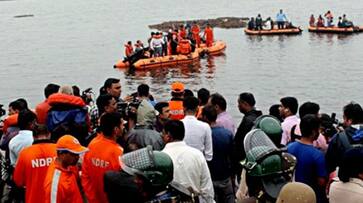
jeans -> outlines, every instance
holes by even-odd
[[[278,28],[279,29],[283,29],[284,27],[285,22],[277,22]]]
[[[231,178],[228,178],[224,180],[213,181],[214,192],[215,194],[215,199],[216,203],[234,203],[235,201],[235,195],[232,186]]]

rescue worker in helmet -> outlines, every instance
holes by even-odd
[[[284,185],[292,180],[292,175],[296,165],[296,158],[293,156],[277,148],[270,138],[272,138],[277,143],[278,138],[281,138],[282,129],[278,120],[271,116],[262,116],[256,119],[255,128],[248,133],[244,141],[244,145],[246,153],[246,160],[242,161],[243,169],[241,176],[241,183],[236,195],[237,197],[237,202],[246,202],[258,200],[260,202],[275,202],[280,190]]]
[[[123,155],[121,159],[121,171],[109,171],[105,173],[104,178],[105,187],[104,189],[110,203],[116,203],[120,202],[129,203],[139,203],[149,201],[155,197],[155,195],[164,190],[168,184],[173,180],[173,163],[170,157],[166,153],[158,151],[153,151],[151,146],[146,147]]]

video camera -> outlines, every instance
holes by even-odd
[[[134,94],[131,94],[132,99],[128,102],[124,102],[120,104],[120,108],[118,108],[122,111],[120,113],[122,114],[125,120],[127,120],[131,119],[136,120],[137,110],[141,102],[137,95],[137,93],[132,93]]]
[[[4,116],[6,114],[6,110],[4,109],[3,108],[4,105],[2,104],[0,104],[0,117]]]
[[[344,130],[343,125],[343,123],[339,122],[339,121],[336,117],[336,113],[332,113],[330,117],[328,114],[321,114],[321,118],[320,116],[321,121],[321,125],[323,130],[323,134],[328,137],[332,137],[339,132],[340,132]]]
[[[93,102],[92,94],[93,95],[94,95],[94,91],[93,93],[92,88],[89,88],[85,89],[82,93],[81,97],[88,106],[91,102]]]

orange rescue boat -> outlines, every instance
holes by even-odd
[[[346,28],[340,28],[335,26],[331,27],[325,27],[309,26],[308,30],[309,32],[324,33],[328,33],[345,34],[351,34],[355,32],[359,32],[360,28],[356,29],[352,27]]]
[[[251,30],[247,28],[244,30],[247,35],[279,35],[296,34],[300,34],[302,31],[303,30],[299,27],[296,28],[282,29],[261,30]]]
[[[201,53],[203,52],[209,55],[218,55],[222,53],[226,48],[226,43],[222,41],[218,40],[216,41],[215,41],[211,47],[207,47],[206,44],[202,43],[198,49],[197,49],[199,53]]]

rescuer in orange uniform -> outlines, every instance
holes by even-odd
[[[45,195],[44,202],[47,203],[64,203],[68,202],[77,203],[84,203],[77,183],[79,178],[79,172],[77,166],[76,166],[79,159],[79,155],[87,151],[88,149],[82,146],[76,138],[70,135],[64,135],[58,139],[56,144],[57,156],[54,162],[50,165],[45,178],[44,185],[44,191]]]
[[[200,34],[200,28],[194,20],[193,25],[191,28],[191,30],[193,38],[195,41],[197,47],[200,47],[201,40],[200,37],[199,32]]]
[[[174,82],[171,87],[172,91],[171,93],[172,97],[171,101],[169,101],[170,117],[171,119],[176,120],[180,120],[184,118],[184,109],[183,105],[184,91],[184,84],[179,82]]]
[[[184,26],[182,25],[180,25],[179,30],[179,39],[185,39],[187,36],[187,32]]]
[[[97,139],[92,140],[88,147],[89,151],[85,153],[84,159],[82,165],[82,174],[81,179],[83,188],[87,199],[89,203],[107,203],[108,201],[104,188],[103,176],[106,171],[119,171],[121,168],[120,162],[120,158],[123,153],[123,148],[116,143],[116,139],[122,135],[123,129],[123,121],[122,117],[120,113],[106,113],[101,116],[100,123],[100,129],[101,133],[97,137]]]
[[[40,124],[36,124],[33,135],[34,139],[33,145],[23,149],[20,153],[14,170],[13,179],[15,183],[18,187],[25,187],[25,202],[30,203],[36,203],[41,202],[45,199],[44,191],[39,189],[39,184],[43,184],[49,165],[52,163],[56,156],[56,145],[51,142],[49,133],[46,126]]]
[[[213,44],[214,39],[213,30],[211,26],[209,25],[211,24],[207,24],[207,25],[204,31],[204,36],[202,37],[205,37],[207,47],[211,47]]]

